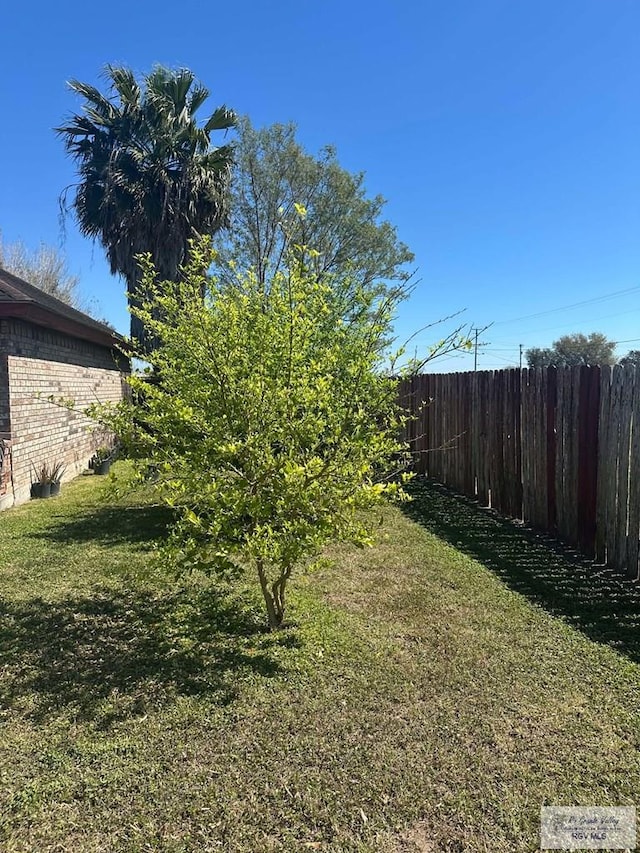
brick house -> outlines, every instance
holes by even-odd
[[[52,404],[47,397],[74,399],[79,410],[94,402],[119,401],[125,390],[125,377],[130,369],[129,360],[115,349],[119,339],[108,327],[0,268],[0,510],[29,499],[33,467],[60,462],[66,464],[65,481],[84,471],[91,456],[104,439],[93,430],[91,422],[79,412]]]

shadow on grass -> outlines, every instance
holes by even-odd
[[[67,713],[74,718],[94,720],[100,726],[142,714],[181,695],[205,695],[220,705],[233,701],[243,677],[276,675],[280,668],[272,653],[275,644],[290,642],[291,638],[266,635],[262,614],[211,589],[170,591],[155,596],[148,591],[111,590],[106,588],[98,590],[94,595],[53,602],[38,599],[0,603],[0,671],[4,670],[0,686],[0,706],[15,709],[36,720],[55,713]]]
[[[595,641],[608,644],[634,661],[640,662],[640,583],[631,581],[618,573],[593,563],[557,543],[548,536],[524,529],[463,497],[455,496],[439,485],[421,478],[413,481],[409,490],[415,500],[403,506],[404,512],[411,518],[464,553],[476,558],[512,588],[548,611],[561,617]]]
[[[50,525],[45,529],[27,534],[31,538],[63,543],[80,543],[92,541],[105,545],[129,544],[138,546],[142,549],[152,546],[153,542],[164,536],[174,516],[170,508],[158,505],[123,506],[106,504],[85,510],[81,516],[71,517],[66,515],[54,516]]]

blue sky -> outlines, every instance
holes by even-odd
[[[420,285],[400,313],[396,328],[401,337],[432,321],[464,308],[463,321],[481,327],[493,322],[478,364],[487,369],[517,363],[519,346],[547,345],[563,333],[601,331],[620,342],[620,354],[640,346],[640,4],[633,0],[429,0],[394,3],[326,0],[203,4],[112,0],[92,7],[74,0],[9,5],[3,11],[2,89],[0,226],[5,240],[61,245],[88,298],[97,300],[102,314],[124,332],[128,326],[123,284],[109,275],[102,248],[81,237],[70,218],[62,235],[57,201],[62,188],[74,182],[74,172],[51,128],[81,104],[64,86],[69,77],[97,83],[105,63],[124,63],[143,73],[155,63],[190,67],[211,90],[211,108],[224,102],[260,125],[295,120],[301,142],[312,151],[332,142],[345,168],[366,172],[368,191],[388,198],[387,216],[415,253]],[[470,369],[471,356],[442,360],[438,370]],[[432,331],[416,338],[422,350],[435,338]]]

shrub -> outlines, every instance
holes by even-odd
[[[388,333],[394,305],[392,296],[376,302],[376,297],[356,288],[345,306],[344,289],[332,287],[331,279],[315,277],[307,264],[310,252],[297,246],[286,270],[275,275],[266,289],[251,272],[222,288],[205,276],[213,257],[206,244],[194,245],[180,282],[157,282],[150,258],[141,259],[146,299],[139,316],[157,338],[160,347],[148,357],[155,381],[133,376],[133,398],[112,409],[95,410],[105,426],[116,431],[130,456],[139,458],[141,477],[154,469],[154,485],[167,503],[179,512],[165,552],[180,566],[228,572],[248,564],[254,569],[264,597],[270,628],[283,624],[287,583],[295,567],[313,559],[330,540],[344,540],[364,545],[372,540],[367,509],[387,497],[403,499],[398,456],[403,450],[398,440],[403,415],[397,404],[396,381],[383,372],[379,344]]]

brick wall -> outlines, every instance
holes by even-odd
[[[10,428],[9,407],[8,360],[7,351],[2,345],[2,341],[0,338],[0,433],[8,433]]]
[[[63,462],[67,467],[63,479],[67,480],[86,469],[88,461],[97,447],[105,442],[104,436],[95,432],[94,425],[80,413],[51,403],[46,399],[51,395],[75,400],[77,410],[81,410],[92,402],[120,401],[123,391],[123,377],[121,371],[127,368],[125,359],[117,364],[113,354],[108,348],[77,339],[18,320],[4,320],[0,324],[0,434],[10,439],[11,467],[11,488],[5,488],[5,496],[0,492],[0,509],[29,499],[33,468],[46,463]],[[9,423],[3,418],[3,392],[8,399]],[[5,464],[4,479],[6,484],[7,477]],[[1,364],[4,357],[4,373]]]

